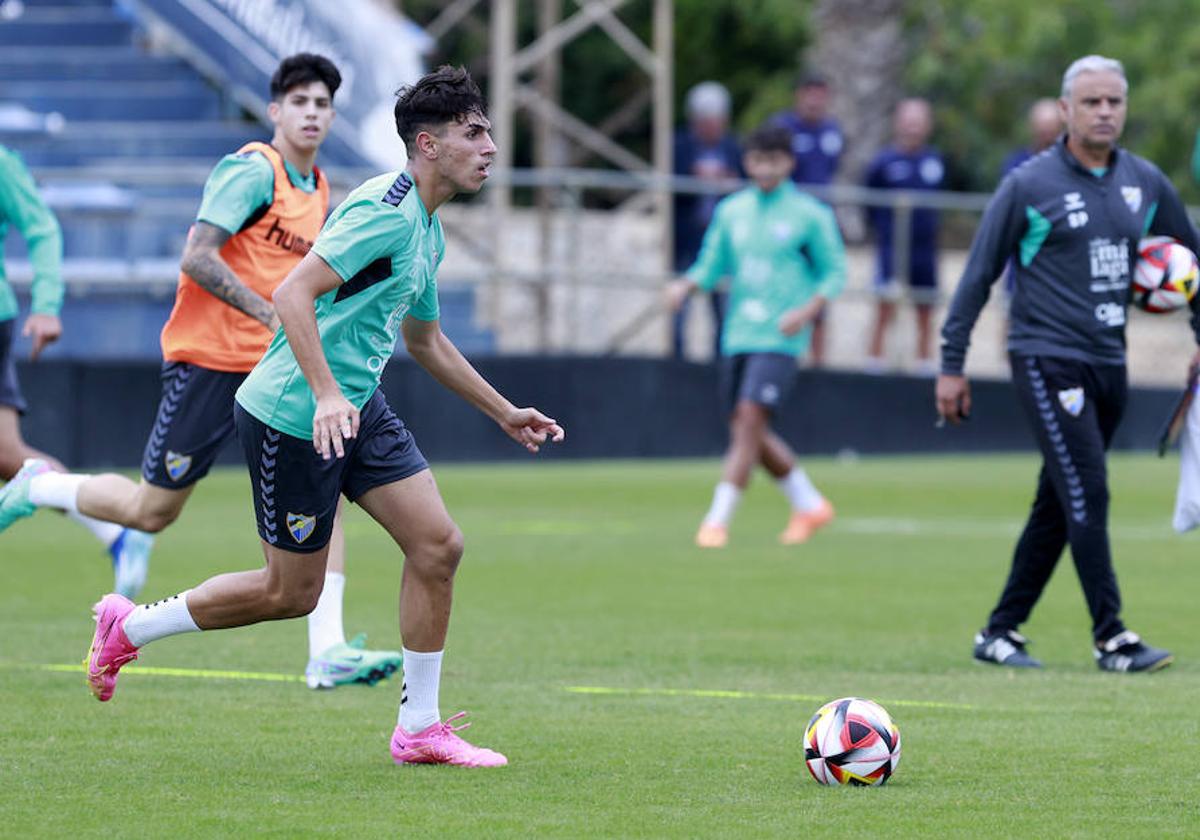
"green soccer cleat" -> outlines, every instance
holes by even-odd
[[[366,635],[362,632],[348,642],[331,647],[318,657],[310,660],[305,671],[305,680],[310,689],[327,689],[353,683],[372,685],[396,672],[402,664],[402,654],[396,651],[378,651],[365,649]]]
[[[25,461],[23,466],[17,473],[0,491],[0,531],[4,531],[17,519],[29,516],[37,509],[37,505],[29,500],[29,486],[32,478],[53,470],[44,459],[30,458]]]

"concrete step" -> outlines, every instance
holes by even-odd
[[[75,6],[39,6],[27,9],[18,17],[12,20],[0,20],[0,47],[27,47],[39,45],[49,47],[78,46],[118,46],[132,44],[134,28],[131,23],[116,13],[113,8],[95,4],[83,4]]]

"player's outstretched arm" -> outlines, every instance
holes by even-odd
[[[545,441],[560,442],[566,437],[563,428],[553,419],[532,408],[517,408],[484,379],[441,331],[438,321],[424,321],[410,316],[405,318],[402,328],[406,348],[411,356],[442,384],[466,400],[492,419],[512,438],[532,453],[536,453]]]
[[[359,412],[343,395],[324,355],[315,314],[315,300],[342,284],[342,278],[314,252],[309,252],[289,274],[273,294],[273,302],[292,352],[316,399],[316,408],[313,420],[313,446],[326,461],[333,456],[344,457],[343,441],[355,437],[359,427]]]
[[[220,249],[233,234],[208,222],[196,221],[186,244],[181,262],[181,269],[205,290],[274,331],[278,329],[279,321],[271,302],[263,298],[247,286],[220,256]]]

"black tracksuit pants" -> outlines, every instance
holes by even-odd
[[[1120,619],[1120,595],[1112,563],[1107,524],[1109,501],[1105,455],[1128,399],[1126,372],[1124,365],[1094,365],[1061,357],[1010,355],[1015,388],[1044,456],[1036,496],[1026,525],[1015,549],[1011,571],[998,603],[989,620],[990,630],[1015,629],[1026,620],[1046,585],[1064,548],[1068,543],[1092,619],[1094,639],[1103,642],[1125,629]]]

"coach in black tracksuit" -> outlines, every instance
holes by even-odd
[[[944,327],[941,371],[936,392],[938,412],[955,424],[970,411],[970,394],[963,367],[971,330],[994,282],[1011,257],[1016,270],[1008,340],[1014,384],[1043,454],[1036,499],[1015,551],[1008,581],[986,628],[975,637],[975,658],[1016,667],[1039,667],[1016,628],[1027,619],[1068,542],[1092,618],[1096,661],[1104,671],[1152,671],[1170,664],[1171,653],[1145,644],[1120,619],[1120,596],[1109,549],[1106,451],[1126,405],[1125,324],[1129,282],[1140,238],[1150,234],[1173,236],[1200,252],[1200,240],[1175,189],[1156,166],[1116,146],[1125,119],[1127,84],[1120,62],[1090,55],[1073,63],[1064,76],[1060,107],[1068,131],[1056,144],[1018,168],[1003,181],[984,215]]]

